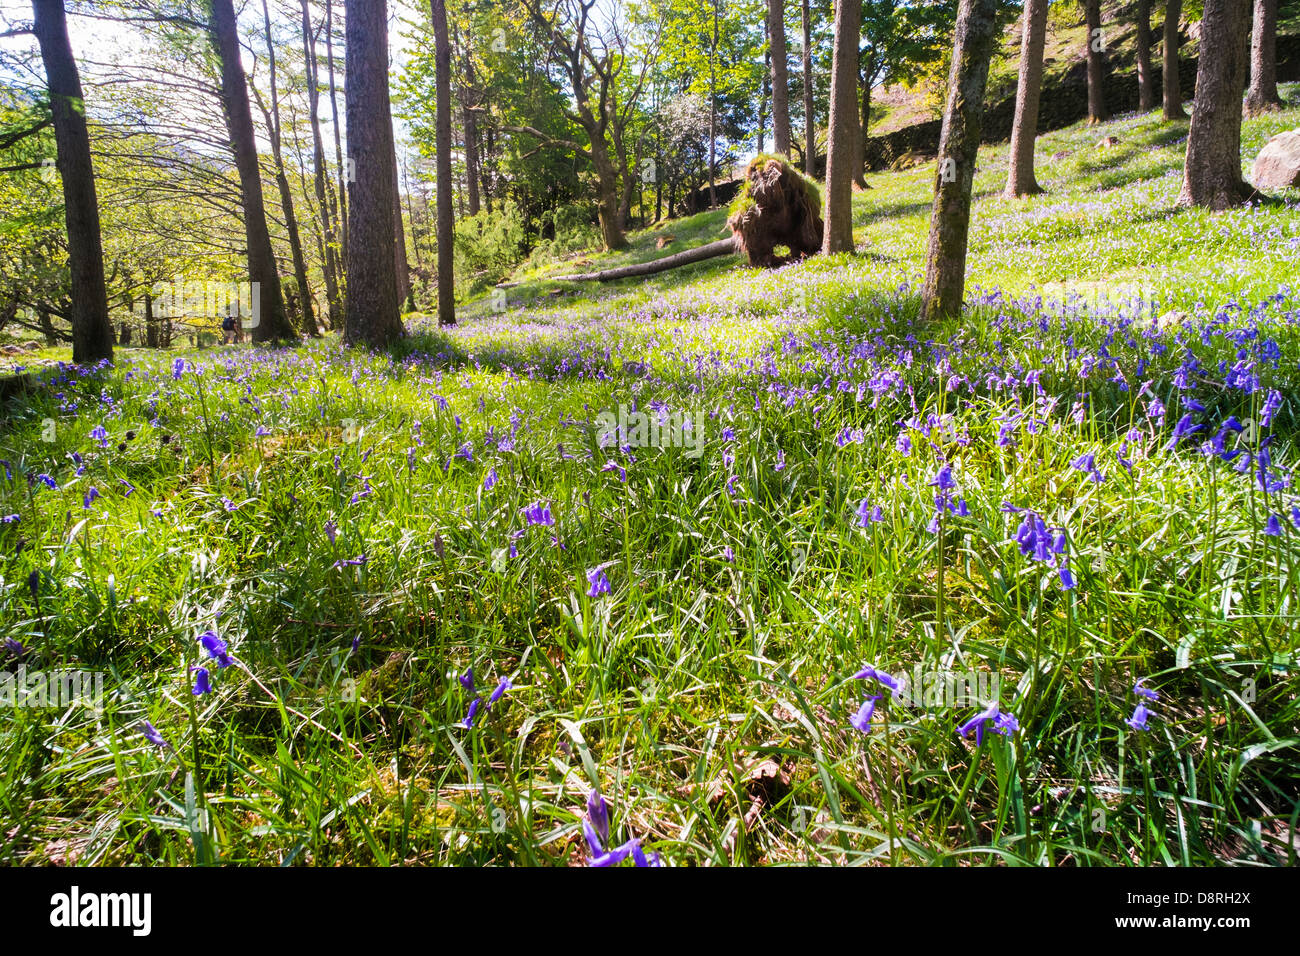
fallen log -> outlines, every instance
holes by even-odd
[[[605,281],[649,275],[720,256],[734,254],[744,255],[751,266],[773,268],[818,252],[821,245],[823,222],[820,216],[821,200],[817,186],[796,171],[781,157],[761,155],[752,159],[746,168],[743,187],[727,221],[732,233],[730,237],[660,259],[601,271],[546,277],[553,281]]]
[[[741,253],[733,235],[723,239],[662,258],[626,266],[593,272],[546,277],[551,281],[599,281],[603,282],[630,277],[645,276],[716,257]]]

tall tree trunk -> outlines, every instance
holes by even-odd
[[[1167,0],[1163,28],[1162,73],[1162,89],[1163,119],[1168,120],[1186,119],[1186,115],[1182,103],[1178,50],[1179,46],[1179,23],[1181,15],[1182,0]]]
[[[713,0],[712,15],[712,41],[709,57],[710,82],[709,159],[709,174],[710,208],[717,207],[716,178],[717,103],[716,78],[716,58],[719,39],[718,20],[718,4],[721,0]]]
[[[1086,66],[1088,99],[1089,125],[1109,120],[1110,116],[1105,104],[1104,93],[1105,59],[1105,38],[1101,25],[1101,9],[1100,0],[1083,0],[1087,32],[1086,43]]]
[[[395,276],[399,303],[408,309],[413,307],[411,300],[412,291],[406,245],[401,200],[400,182],[395,151],[392,162],[393,199],[394,253]]]
[[[355,177],[351,185],[348,247],[347,296],[344,339],[349,344],[363,344],[376,348],[386,347],[403,336],[394,265],[393,135],[388,87],[387,0],[372,0],[350,6],[345,21],[345,95],[349,158],[355,162]]]
[[[857,152],[858,68],[858,39],[860,34],[861,0],[837,0],[834,16],[834,40],[831,85],[829,131],[826,174],[826,197],[824,213],[823,251],[827,253],[852,252],[854,248],[852,225],[852,196],[854,159]]]
[[[765,66],[762,82],[760,86],[760,101],[758,115],[757,142],[756,152],[760,154],[765,153],[765,142],[770,82],[770,50],[765,55]],[[765,36],[767,31],[767,21],[764,21]],[[670,208],[670,218],[672,213]]]
[[[421,269],[423,265],[416,216],[413,204],[412,193],[409,180],[409,168],[408,164],[404,158],[402,166],[402,182],[405,189],[407,213],[411,229],[411,245],[415,255],[417,269]]]
[[[1253,26],[1251,36],[1250,59],[1250,83],[1245,102],[1246,115],[1253,116],[1266,112],[1281,109],[1282,104],[1278,92],[1276,76],[1276,42],[1278,11],[1278,0],[1254,0]]]
[[[344,160],[341,142],[341,126],[337,98],[333,48],[333,29],[332,0],[326,0],[326,17],[325,22],[327,65],[331,111],[338,178],[338,215],[340,243],[340,252],[337,263],[340,268],[338,277],[340,287],[344,285],[348,253],[349,219],[348,167]]]
[[[71,320],[74,363],[91,364],[113,357],[113,331],[109,318],[94,170],[85,115],[83,93],[68,34],[66,18],[62,0],[33,0],[34,30],[39,45],[46,76],[64,201],[71,286]]]
[[[319,112],[319,84],[315,42],[311,22],[308,0],[301,0],[303,42],[306,67],[309,120],[312,132],[313,160],[314,169],[313,184],[323,238],[322,268],[325,284],[330,328],[339,329],[343,324],[343,304],[339,281],[341,272],[342,248],[334,217],[335,199],[328,179]],[[313,328],[308,330],[312,334],[318,334],[313,321]],[[326,30],[330,30],[330,23],[325,23]]]
[[[291,340],[295,334],[286,314],[267,221],[249,97],[242,66],[240,46],[232,0],[211,0],[210,41],[220,60],[224,111],[239,181],[243,208],[249,278],[257,292],[258,310],[252,330],[252,341],[258,343]]]
[[[314,316],[313,303],[293,199],[283,161],[282,136],[278,91],[276,60],[267,0],[262,1],[268,52],[268,69],[271,103],[269,114],[264,111],[271,145],[276,179],[294,270],[300,304],[301,331],[312,336],[319,335]]]
[[[608,251],[626,248],[628,243],[622,227],[620,214],[621,198],[618,186],[618,173],[610,157],[603,133],[596,126],[589,130],[591,159],[597,175],[598,220],[604,246]]]
[[[486,130],[486,134],[483,138],[485,148],[480,155],[480,167],[482,179],[482,198],[487,212],[491,213],[493,209],[492,202],[493,195],[492,190],[492,179],[490,169],[490,160],[496,156],[496,148],[495,129],[493,125],[489,124]]]
[[[1139,92],[1139,111],[1148,112],[1154,109],[1156,104],[1151,54],[1150,0],[1138,0],[1136,12],[1136,55]]]
[[[435,42],[436,140],[437,209],[438,305],[438,320],[441,327],[455,325],[453,248],[454,236],[452,204],[450,78],[450,46],[444,0],[431,0],[431,13]]]
[[[791,148],[791,131],[789,113],[788,71],[784,16],[784,0],[768,0],[768,28],[770,41],[774,152],[788,158]]]
[[[153,306],[153,299],[151,291],[144,291],[144,318],[146,341],[146,347],[153,349],[161,348],[161,332],[160,325]]]
[[[804,159],[804,173],[813,178],[816,174],[816,126],[814,84],[812,68],[810,7],[809,0],[801,0],[802,56],[802,63],[804,91],[805,133],[806,145]],[[855,64],[854,79],[856,87],[856,66]],[[859,22],[860,20],[860,0],[859,1]]]
[[[1004,192],[1007,197],[1016,197],[1043,192],[1035,177],[1034,159],[1043,69],[1043,61],[1049,0],[1026,0],[1022,21],[1022,39],[1015,112],[1011,137],[1008,179]]]
[[[865,161],[870,117],[872,80],[875,74],[874,61],[874,52],[868,56],[868,65],[863,77],[859,78],[855,70],[855,84],[861,79],[861,114],[854,124],[854,158],[853,162],[854,184],[863,189],[870,189],[865,179]],[[861,24],[859,30],[859,42],[861,35]]]
[[[996,23],[1000,0],[960,0],[945,112],[941,132],[927,251],[927,266],[923,297],[923,319],[932,319],[959,314],[962,307],[973,179],[982,125],[984,101],[990,62],[996,43]]]
[[[41,306],[37,306],[36,310],[39,327],[45,339],[47,346],[52,347],[56,346],[59,340],[49,310]],[[111,344],[112,335],[110,327],[109,339]]]
[[[479,151],[479,138],[476,111],[478,97],[472,56],[472,52],[467,50],[464,55],[465,83],[461,89],[461,101],[465,141],[466,173],[468,193],[468,212],[471,217],[477,215],[480,209],[480,201],[479,181],[481,174]]]
[[[1245,202],[1253,192],[1242,178],[1240,140],[1243,90],[1245,83],[1250,10],[1246,0],[1205,0],[1201,29],[1201,52],[1198,65],[1195,97],[1187,145],[1183,182],[1178,202],[1182,205],[1196,205],[1219,211]]]

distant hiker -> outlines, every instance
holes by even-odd
[[[238,327],[237,322],[234,316],[229,314],[222,320],[223,344],[232,344],[238,341]]]

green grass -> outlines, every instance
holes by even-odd
[[[331,341],[275,352],[235,347],[180,354],[194,365],[173,378],[172,356],[125,349],[116,369],[66,374],[9,401],[0,452],[14,478],[0,483],[0,552],[0,631],[25,645],[29,670],[69,667],[106,672],[102,709],[0,711],[0,860],[11,863],[574,864],[586,858],[579,819],[593,784],[611,801],[612,841],[638,837],[672,864],[1295,864],[1298,774],[1296,663],[1300,551],[1288,518],[1294,488],[1271,492],[1195,447],[1228,414],[1256,422],[1268,388],[1284,397],[1273,423],[1226,439],[1285,468],[1294,462],[1300,302],[1279,289],[1292,275],[1260,236],[1296,236],[1295,204],[1211,216],[1173,208],[1178,144],[1155,119],[1126,119],[1041,140],[1043,197],[1010,203],[995,197],[1005,150],[982,152],[970,264],[971,285],[991,290],[962,321],[921,327],[910,288],[922,266],[929,171],[880,175],[855,199],[862,252],[760,273],[724,260],[611,287],[575,286],[520,273],[502,315],[480,298],[452,333],[421,326],[395,357],[344,350]],[[866,662],[893,673],[984,674],[1020,729],[976,743],[956,730],[990,701],[881,702],[869,734],[849,725],[871,684],[851,677]],[[689,411],[703,432],[702,455],[681,447],[599,448],[596,416],[633,403]],[[1046,564],[1021,555],[1006,500],[1064,531],[1073,590]],[[1035,304],[1032,291],[1054,282],[1114,293],[1111,312]],[[228,640],[236,665],[212,670],[213,694],[190,694],[206,629]],[[455,678],[470,666],[485,697],[503,676],[515,685],[468,730],[459,726],[471,699]],[[936,533],[931,478],[949,463],[970,516],[947,515]],[[1142,280],[1187,317],[1157,323],[1121,293]],[[1167,451],[1185,376],[1205,430]],[[1147,733],[1127,727],[1139,676],[1160,692]],[[690,245],[721,236],[721,212],[666,227]],[[1247,396],[1222,381],[1243,349],[1263,389]],[[592,269],[652,256],[654,232],[634,236],[630,252],[590,256]],[[1273,129],[1296,124],[1296,111],[1246,125],[1247,155]],[[556,524],[527,526],[523,508],[546,502]],[[1071,465],[1083,453],[1095,454],[1103,483]],[[591,598],[588,574],[600,567],[612,591]],[[856,513],[864,498],[884,519],[861,528]],[[148,719],[170,744],[156,748],[139,730]],[[1091,145],[1110,132],[1122,146],[1100,154]],[[1169,408],[1165,420],[1147,417],[1152,394]],[[1282,536],[1265,534],[1269,514],[1284,516]]]

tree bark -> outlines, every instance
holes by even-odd
[[[39,45],[46,77],[57,150],[57,165],[62,181],[71,286],[69,318],[72,330],[74,363],[89,364],[113,359],[113,330],[109,319],[100,227],[92,158],[85,115],[84,99],[76,62],[72,52],[62,0],[33,0],[34,30]]]
[[[394,144],[394,153],[392,162],[394,247],[395,278],[399,303],[406,308],[414,308],[411,299],[412,290],[405,238],[405,233],[401,203],[400,181]]]
[[[403,336],[394,268],[393,185],[393,138],[388,87],[387,0],[373,0],[351,6],[345,21],[345,98],[349,157],[356,169],[349,199],[348,276],[344,334],[346,343],[384,348]]]
[[[854,182],[861,190],[870,188],[865,179],[865,158],[869,127],[871,100],[871,85],[875,75],[874,60],[874,52],[868,57],[868,64],[861,82],[861,114],[854,124],[854,158],[853,162]],[[860,22],[858,42],[860,43],[861,33],[861,24]],[[858,79],[855,71],[855,84]]]
[[[1156,104],[1151,54],[1150,0],[1138,0],[1136,12],[1136,59],[1139,90],[1139,112],[1148,112],[1154,109]]]
[[[760,85],[760,101],[758,113],[757,144],[756,152],[760,154],[765,153],[765,141],[768,112],[770,81],[770,50],[765,52],[765,66],[762,81]],[[767,23],[766,18],[764,22],[765,38],[766,40]]]
[[[144,291],[144,319],[146,339],[146,347],[153,349],[161,348],[161,328],[153,307],[153,298],[150,291]]]
[[[349,234],[349,196],[347,187],[348,167],[344,160],[341,142],[341,125],[339,117],[333,50],[333,33],[332,0],[326,0],[325,29],[326,36],[327,70],[329,77],[329,90],[338,180],[338,216],[340,244],[339,254],[337,259],[340,294],[346,278],[346,264],[348,260],[347,242]]]
[[[1003,194],[1009,198],[1039,193],[1043,191],[1035,178],[1034,158],[1043,70],[1043,61],[1049,0],[1027,0],[1022,19],[1022,39],[1015,112],[1011,137],[1008,180]]]
[[[463,57],[465,77],[465,82],[461,87],[461,102],[465,143],[468,214],[475,217],[480,210],[480,188],[481,166],[479,151],[479,137],[476,113],[478,100],[472,50],[466,49]]]
[[[1192,117],[1189,131],[1182,187],[1178,201],[1180,205],[1197,205],[1218,211],[1244,203],[1253,192],[1242,178],[1240,141],[1243,90],[1245,81],[1250,11],[1247,0],[1205,0],[1201,29],[1201,44]]]
[[[319,86],[315,44],[311,24],[308,0],[301,0],[303,42],[306,67],[309,120],[312,132],[313,162],[314,167],[313,184],[323,238],[322,268],[325,285],[330,327],[337,330],[343,326],[343,304],[340,286],[342,251],[335,220],[335,202],[332,188],[329,183],[319,115]],[[327,22],[325,26],[328,33],[332,25]],[[332,74],[329,82],[333,86]]]
[[[789,115],[788,70],[784,17],[784,0],[768,0],[767,13],[771,62],[772,103],[774,152],[788,158],[791,148],[791,131]]]
[[[275,53],[267,0],[263,0],[264,25],[266,33],[271,104],[269,113],[265,114],[272,151],[277,186],[293,265],[300,303],[301,331],[312,336],[319,335],[315,320],[312,295],[308,281],[306,264],[293,199],[283,161],[282,138]]]
[[[436,146],[437,210],[437,253],[438,321],[440,326],[451,326],[456,324],[454,300],[454,230],[452,206],[450,75],[450,48],[446,13],[444,0],[431,0],[431,15],[435,41]]]
[[[810,177],[816,177],[816,126],[814,84],[811,47],[811,21],[809,0],[801,0],[802,53],[802,62],[804,91],[805,137],[806,142],[803,172]],[[854,71],[854,80],[856,88],[856,65]],[[859,22],[860,20],[860,0],[859,1]]]
[[[1083,0],[1085,8],[1085,19],[1087,31],[1086,42],[1086,55],[1089,125],[1109,120],[1110,116],[1105,104],[1103,87],[1105,71],[1105,39],[1101,24],[1101,11],[1100,0]]]
[[[716,79],[716,58],[719,39],[718,22],[718,0],[713,0],[712,13],[712,40],[709,57],[710,81],[709,165],[708,175],[710,199],[710,208],[717,207],[716,178],[717,102]]]
[[[1278,8],[1278,0],[1254,0],[1253,24],[1251,36],[1250,59],[1250,83],[1245,102],[1245,114],[1250,116],[1281,109],[1282,105],[1278,92],[1276,74],[1276,43]]]
[[[930,222],[922,317],[927,320],[959,314],[962,307],[973,179],[981,132],[984,101],[991,57],[996,44],[996,24],[999,0],[960,0],[946,107],[942,125],[935,182],[935,193]]]
[[[1177,120],[1187,118],[1182,103],[1178,50],[1179,46],[1179,21],[1181,16],[1182,0],[1167,0],[1165,18],[1163,25],[1162,84],[1163,119],[1168,120]]]
[[[838,0],[835,6],[829,132],[825,183],[826,189],[822,251],[828,253],[851,252],[855,249],[852,228],[852,191],[854,176],[854,160],[858,150],[858,41],[860,33],[861,0]]]
[[[243,71],[236,19],[232,0],[211,0],[211,18],[209,22],[209,38],[221,64],[222,96],[227,126],[239,179],[244,218],[249,280],[257,291],[258,309],[251,336],[253,342],[260,343],[291,340],[296,336],[286,314],[266,216],[254,129],[247,87]]]

